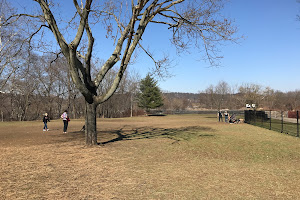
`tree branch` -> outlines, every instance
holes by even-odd
[[[70,56],[67,54],[68,50],[68,48],[67,44],[56,23],[56,21],[47,3],[43,0],[33,0],[40,4],[39,5],[42,9],[43,12],[46,20],[57,41],[62,50],[62,51],[67,58]]]
[[[71,48],[76,50],[83,35],[85,29],[85,25],[88,24],[88,16],[90,11],[90,7],[92,2],[92,0],[86,0],[86,3],[84,9],[81,11],[79,6],[77,2],[77,0],[73,0],[73,2],[77,10],[77,11],[81,18],[80,21],[79,27],[78,27],[76,35],[74,39],[70,44],[70,46]]]
[[[15,14],[17,15],[12,15],[7,18],[7,19],[0,23],[0,26],[7,26],[19,20],[20,17],[25,16],[33,18],[41,18],[44,16],[37,15],[21,14]],[[13,18],[14,18],[16,19],[13,20]],[[9,20],[11,20],[12,18],[12,21]]]

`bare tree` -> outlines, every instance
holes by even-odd
[[[263,92],[262,103],[264,107],[264,109],[274,109],[276,95],[275,97],[275,91],[269,87],[266,87]]]
[[[213,85],[210,85],[205,91],[206,96],[206,100],[207,100],[209,108],[212,109],[214,108],[216,95],[215,93],[215,89]]]
[[[26,14],[15,15],[8,19],[13,20],[21,16],[27,16],[36,18],[41,25],[37,27],[39,31],[44,28],[48,29],[53,33],[62,53],[67,59],[71,76],[73,81],[78,89],[84,97],[86,102],[86,145],[97,145],[96,118],[96,107],[110,98],[117,89],[125,71],[130,63],[134,51],[138,47],[145,51],[154,61],[156,68],[162,68],[168,59],[156,60],[148,50],[142,46],[141,39],[147,27],[150,23],[165,25],[171,31],[173,35],[171,39],[173,43],[179,51],[184,51],[192,44],[204,51],[207,58],[213,66],[219,57],[216,53],[218,52],[216,47],[224,41],[234,41],[233,35],[237,32],[230,20],[221,16],[220,12],[225,1],[221,0],[200,0],[196,1],[176,0],[160,0],[114,1],[110,0],[102,1],[100,5],[92,0],[81,1],[73,0],[76,12],[69,24],[71,26],[76,25],[77,32],[74,38],[67,42],[65,33],[69,33],[61,29],[59,22],[52,11],[53,5],[44,0],[33,0],[39,4],[43,14],[37,16]],[[92,79],[91,72],[91,62],[93,49],[95,40],[92,31],[92,24],[96,23],[101,20],[106,27],[108,34],[114,37],[116,42],[115,47],[111,55],[104,63],[98,71],[96,76]],[[105,94],[97,94],[97,88],[101,86],[102,82],[108,71],[112,69],[118,63],[119,69],[110,88]],[[84,47],[85,51],[80,50],[80,47]],[[128,10],[123,8],[127,6]]]
[[[263,89],[261,85],[255,84],[245,84],[239,87],[239,93],[243,94],[244,104],[256,104],[256,106],[260,106],[260,104],[263,99]]]
[[[286,93],[287,97],[285,102],[284,102],[285,104],[287,109],[290,110],[295,110],[299,109],[300,105],[300,91],[298,90],[294,90],[296,91],[291,91]]]
[[[99,113],[101,117],[110,117],[108,118],[117,117],[121,117],[126,115],[126,114],[130,109],[131,100],[130,99],[131,95],[130,94],[130,85],[132,84],[129,76],[128,71],[126,71],[121,82],[120,81],[119,88],[118,88],[113,96],[105,102],[101,104],[99,109]],[[118,72],[119,71],[112,70],[107,73],[106,77],[103,81],[102,83],[102,87],[98,89],[100,95],[102,93],[106,93],[108,89],[109,90],[111,85],[114,80],[114,78]]]
[[[25,57],[27,57],[23,55],[27,52],[29,46],[26,41],[29,37],[25,31],[21,28],[26,22],[20,19],[18,21],[16,18],[12,19],[11,17],[17,12],[6,0],[0,0],[0,90],[3,90],[10,77],[12,77],[22,66]]]
[[[130,117],[133,117],[133,111],[138,109],[137,102],[136,100],[139,88],[139,83],[141,79],[139,74],[137,72],[131,71],[129,81],[128,88],[130,95]]]
[[[225,106],[224,104],[227,103],[227,100],[230,93],[230,88],[228,84],[228,83],[225,82],[225,81],[221,81],[216,85],[215,89],[216,97],[215,99],[218,110],[219,110],[226,107],[227,109],[228,107],[228,105]]]

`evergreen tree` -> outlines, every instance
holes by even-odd
[[[150,109],[154,109],[159,107],[163,105],[163,100],[161,92],[158,86],[157,85],[157,81],[156,81],[148,74],[145,78],[141,80],[139,87],[140,91],[138,98],[138,106],[145,109],[147,113],[148,112],[150,111]]]

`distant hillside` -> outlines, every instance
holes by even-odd
[[[168,98],[186,99],[194,102],[199,101],[199,98],[200,94],[192,93],[188,93],[172,92],[170,93],[168,92],[162,94],[164,95],[164,96]]]

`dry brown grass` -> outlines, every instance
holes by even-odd
[[[0,123],[0,157],[1,161],[0,182],[0,199],[300,199],[300,143],[299,139],[245,124],[228,124],[216,122],[216,118],[197,115],[179,115],[181,116],[145,117],[114,119],[99,119],[98,124],[99,132],[98,139],[103,145],[91,148],[84,147],[84,134],[79,131],[83,124],[83,120],[71,120],[68,134],[62,134],[62,121],[53,121],[49,123],[50,132],[42,132],[42,122],[26,122]]]

